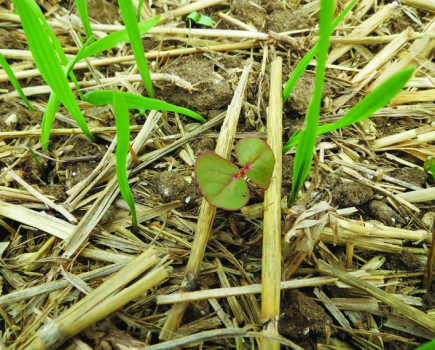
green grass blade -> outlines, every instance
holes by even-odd
[[[311,101],[308,107],[306,118],[306,126],[305,130],[301,132],[301,140],[297,149],[294,163],[292,187],[290,195],[289,203],[293,203],[308,174],[311,167],[315,142],[317,133],[317,127],[319,118],[327,56],[329,47],[329,39],[331,31],[331,25],[334,7],[333,0],[320,0],[319,31],[320,36],[318,44],[318,49],[315,85]]]
[[[180,107],[158,100],[136,95],[126,92],[117,92],[113,90],[106,90],[102,91],[95,91],[89,92],[84,96],[84,100],[94,105],[103,105],[110,104],[113,99],[114,93],[122,94],[129,109],[130,108],[137,109],[154,110],[167,111],[176,112],[188,116],[197,120],[201,122],[205,122],[205,119],[200,115],[186,108]]]
[[[149,71],[145,56],[144,49],[138,25],[136,19],[133,6],[131,0],[119,0],[118,4],[120,8],[122,17],[125,25],[138,68],[149,97],[154,98],[154,95],[151,77]]]
[[[283,95],[283,103],[288,99],[294,87],[301,76],[317,52],[319,47],[319,43],[314,45],[298,64],[295,69],[292,73],[287,82],[283,90],[282,97]],[[346,15],[352,8],[356,4],[357,0],[352,0],[346,7],[337,17],[332,24],[331,29],[331,33],[343,19]]]
[[[144,1],[145,0],[139,0],[139,1],[136,13],[136,21],[138,22],[140,21],[140,17],[141,11]]]
[[[22,25],[26,35],[28,44],[36,65],[44,79],[61,102],[67,109],[75,119],[78,125],[91,140],[95,140],[95,138],[88,128],[85,119],[82,114],[73,94],[58,57],[54,49],[52,43],[47,35],[43,25],[33,10],[29,0],[23,0],[19,1],[15,0],[14,2],[20,16]]]
[[[98,40],[87,47],[85,51],[80,55],[79,60],[93,55],[96,55],[117,45],[121,43],[129,41],[127,30],[123,29],[112,33]],[[139,28],[140,35],[143,35],[156,25],[160,19],[160,16],[157,16],[147,21],[140,23]]]
[[[50,40],[63,66],[67,65],[68,61],[66,56],[60,43],[45,18],[41,10],[37,4],[34,0],[22,0],[26,2],[33,11],[35,16],[38,18]],[[72,71],[69,75],[71,80],[74,84],[78,93],[80,98],[82,99],[82,94],[77,79]]]
[[[42,149],[47,150],[48,148],[48,141],[49,141],[52,124],[54,120],[56,111],[57,111],[60,105],[60,101],[57,99],[56,94],[52,92],[48,101],[47,106],[42,119],[41,128],[41,137]],[[64,67],[64,72],[66,76],[70,73],[75,65],[79,59],[80,55],[93,40],[94,34],[91,35],[91,36],[79,51],[77,55]]]
[[[10,66],[2,54],[0,52],[0,64],[4,70],[13,86],[29,109],[29,110],[33,111],[35,110],[31,105],[29,101],[23,91],[19,82]]]
[[[115,117],[115,121],[117,133],[116,160],[116,171],[119,188],[122,196],[128,205],[130,209],[132,217],[132,224],[134,229],[137,229],[137,218],[134,200],[128,181],[126,160],[127,160],[128,151],[130,136],[130,128],[128,108],[123,94],[116,92],[113,95],[113,102]]]
[[[91,28],[89,16],[87,8],[86,0],[75,0],[76,5],[80,19],[81,19],[82,25],[88,39],[90,39],[92,35],[92,30]]]
[[[43,150],[47,150],[49,143],[48,143],[50,136],[52,126],[55,116],[56,112],[60,106],[60,102],[55,93],[53,91],[50,95],[41,123],[41,142]]]
[[[325,124],[317,128],[317,135],[332,131],[361,121],[370,116],[379,109],[385,106],[393,97],[398,94],[412,76],[414,73],[414,67],[409,67],[398,72],[377,87],[358,103],[342,117],[334,123]],[[287,144],[283,147],[283,154],[299,143],[301,135],[299,134],[291,138]]]

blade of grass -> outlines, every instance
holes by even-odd
[[[376,88],[350,110],[345,115],[335,122],[319,126],[317,130],[317,135],[336,130],[360,121],[370,116],[379,109],[385,106],[396,94],[400,92],[403,87],[410,79],[413,75],[414,71],[414,67],[408,67],[392,76]],[[283,153],[285,153],[300,142],[301,134],[297,134],[292,137],[283,148]]]
[[[114,107],[116,130],[117,128],[117,143],[115,155],[116,157],[116,171],[119,188],[122,196],[131,210],[133,230],[137,230],[137,218],[134,200],[128,181],[127,171],[127,167],[126,163],[129,145],[130,135],[130,128],[128,108],[123,94],[116,91],[113,95],[113,99],[112,103]]]
[[[298,64],[292,73],[287,82],[283,90],[283,103],[287,100],[297,82],[311,61],[318,51],[319,47],[319,42],[314,45]],[[331,29],[331,33],[343,19],[346,15],[352,8],[356,4],[357,0],[352,0],[346,7],[337,17],[332,24]]]
[[[139,1],[136,13],[136,19],[138,23],[140,21],[140,17],[141,11],[144,1],[145,0],[139,0]]]
[[[90,23],[90,21],[87,8],[86,0],[75,0],[76,5],[80,19],[81,19],[82,25],[88,39],[90,39],[92,35],[92,31]]]
[[[133,5],[131,0],[119,0],[118,4],[120,8],[122,17],[125,25],[138,68],[144,84],[150,98],[154,98],[154,94],[152,84],[152,82],[149,71],[145,56],[144,49],[139,29],[134,11]]]
[[[294,202],[300,189],[308,174],[311,167],[315,142],[317,133],[317,127],[319,118],[325,72],[326,62],[329,46],[329,39],[331,32],[331,25],[334,6],[332,0],[321,0],[320,4],[319,25],[319,36],[316,73],[315,80],[315,85],[311,101],[308,107],[306,118],[306,126],[305,130],[301,132],[301,140],[297,149],[294,163],[292,187],[289,200],[290,205]]]
[[[29,101],[23,91],[19,82],[10,66],[2,54],[0,52],[0,64],[4,70],[13,86],[29,109],[29,110],[33,111],[35,110],[31,105]]]
[[[48,150],[48,142],[50,137],[51,129],[55,116],[55,114],[58,109],[60,105],[60,101],[58,100],[56,95],[53,91],[50,95],[41,123],[41,141],[43,150]],[[77,55],[63,68],[66,77],[71,71],[80,58],[81,53],[93,42],[94,34],[91,35],[91,36],[79,51]]]
[[[45,18],[40,8],[34,0],[23,0],[31,7],[33,11],[35,16],[39,19],[57,54],[59,58],[61,63],[65,66],[68,62],[67,58],[59,41],[52,30]],[[80,99],[82,99],[82,94],[77,80],[73,72],[70,72],[69,76],[71,80],[74,84],[79,95]]]
[[[27,37],[27,41],[36,65],[42,76],[61,102],[67,109],[75,119],[78,125],[91,140],[95,140],[95,138],[88,128],[85,119],[82,114],[75,98],[69,85],[63,69],[52,43],[47,35],[43,25],[33,10],[31,5],[32,1],[28,0],[23,0],[19,1],[15,0],[14,3],[20,16],[23,28]]]
[[[126,92],[117,92],[113,90],[106,90],[102,91],[94,91],[86,93],[84,97],[85,101],[86,101],[94,105],[103,105],[110,104],[113,99],[114,94],[121,94],[125,100],[126,103],[129,109],[136,109],[155,110],[176,112],[181,114],[186,115],[197,120],[201,122],[205,122],[205,119],[200,115],[186,108],[180,107],[158,100],[136,95]]]
[[[126,42],[129,40],[128,34],[126,28],[112,33],[96,41],[87,47],[81,55],[80,53],[79,60],[80,60],[93,55],[96,55],[117,45],[121,43]],[[157,16],[145,22],[139,23],[139,29],[140,35],[143,35],[156,25],[160,21],[160,16]]]

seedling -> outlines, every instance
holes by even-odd
[[[246,205],[249,199],[249,192],[247,184],[245,180],[245,176],[262,189],[266,190],[269,186],[274,166],[275,159],[272,151],[265,141],[253,137],[249,137],[241,140],[236,144],[235,149],[236,155],[242,168],[241,169],[229,161],[223,158],[214,152],[210,151],[205,152],[200,155],[195,164],[195,177],[200,191],[210,205],[228,210],[237,210]]]
[[[430,172],[435,180],[435,157],[431,156],[430,155],[424,164],[424,170]]]
[[[212,27],[213,23],[213,21],[209,16],[201,15],[196,11],[192,12],[186,16],[185,20],[188,24],[192,20],[195,24],[210,27]]]

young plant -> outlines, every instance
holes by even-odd
[[[130,93],[112,90],[104,91],[93,91],[83,95],[86,102],[99,106],[110,104],[114,106],[114,110],[117,133],[117,143],[115,155],[116,157],[116,170],[118,185],[122,196],[126,202],[130,209],[132,217],[132,225],[135,230],[138,224],[133,196],[129,186],[127,172],[127,164],[126,162],[128,153],[130,136],[129,109],[155,110],[170,111],[180,113],[191,117],[202,122],[206,121],[200,115],[188,109],[180,107],[158,100],[135,95]]]
[[[185,21],[190,24],[192,22],[196,23],[195,24],[204,26],[208,27],[212,27],[213,25],[213,21],[209,16],[201,15],[196,11],[194,11],[192,12],[186,16]]]
[[[435,157],[431,156],[430,155],[424,164],[424,170],[431,173],[434,179],[435,179]]]
[[[360,121],[370,116],[379,109],[386,105],[403,87],[412,76],[415,68],[411,67],[406,68],[392,76],[370,93],[337,121],[333,123],[318,126],[321,99],[324,79],[326,59],[329,45],[329,37],[332,30],[330,24],[332,16],[332,3],[328,0],[321,0],[320,22],[319,27],[320,38],[318,43],[304,58],[300,63],[287,84],[290,88],[287,95],[283,94],[284,102],[290,93],[300,75],[302,74],[301,69],[305,69],[308,63],[317,51],[317,66],[316,71],[315,86],[310,104],[307,111],[305,129],[294,134],[283,148],[283,153],[285,153],[293,147],[297,145],[293,175],[293,184],[288,204],[292,204],[296,199],[298,193],[309,172],[313,156],[316,137],[321,134],[335,130],[352,124]],[[334,27],[344,17],[342,13],[333,24]],[[355,2],[354,0],[343,12],[348,12]],[[309,60],[304,59],[309,56]]]
[[[249,137],[241,140],[236,144],[235,149],[236,155],[242,168],[241,169],[229,161],[223,158],[214,152],[210,151],[202,153],[198,158],[194,168],[195,176],[200,191],[210,205],[227,210],[237,210],[246,205],[249,199],[249,191],[244,176],[248,178],[260,188],[266,190],[269,186],[274,166],[275,159],[272,151],[265,141],[253,137]]]

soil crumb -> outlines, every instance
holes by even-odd
[[[215,143],[216,145],[215,139],[205,136],[204,137],[197,141],[193,144],[194,153],[195,157],[199,156],[202,153],[206,151],[213,151],[215,148]]]
[[[372,189],[356,182],[350,182],[338,185],[332,192],[332,200],[333,204],[341,208],[349,207],[354,206],[360,206],[368,202],[373,199],[373,193]]]
[[[407,167],[399,169],[395,173],[395,177],[400,180],[408,182],[417,186],[421,187],[424,185],[428,178],[428,174],[422,169],[418,167]]]
[[[333,323],[332,319],[329,317],[321,306],[298,290],[292,290],[284,294],[282,301],[283,308],[282,312],[283,316],[279,323],[279,333],[282,335],[291,339],[298,339],[315,336],[324,336],[332,330],[331,327]]]
[[[400,226],[405,225],[404,219],[399,215],[389,206],[385,203],[381,201],[377,200],[373,200],[369,206],[369,210],[374,219],[378,220],[384,224],[390,226]]]
[[[403,253],[395,254],[386,254],[386,261],[384,265],[386,269],[395,270],[416,270],[420,268],[420,262],[417,256],[406,251],[401,252]]]
[[[254,26],[258,30],[262,30],[266,23],[266,12],[257,1],[239,0],[235,0],[231,6],[231,10],[234,16],[238,19],[249,25]]]
[[[113,2],[105,0],[88,0],[87,5],[89,17],[101,23],[110,24],[114,24],[119,18],[119,13],[118,8]]]
[[[303,10],[299,10],[293,11],[290,9],[276,8],[267,18],[268,26],[268,30],[274,31],[279,33],[298,29],[311,28],[314,22],[308,14]]]
[[[177,200],[180,200],[185,205],[192,203],[200,196],[193,178],[190,183],[189,183],[183,175],[173,171],[166,171],[166,172],[155,174],[150,180],[150,186],[156,196],[161,202],[166,203]]]
[[[183,107],[189,108],[202,115],[208,115],[210,110],[221,110],[226,109],[232,98],[233,92],[231,86],[226,78],[215,71],[214,63],[209,59],[201,55],[191,55],[177,59],[174,63],[164,67],[161,72],[177,75],[194,85],[197,90],[191,93],[175,85],[166,85],[156,90],[156,96],[165,101]]]

